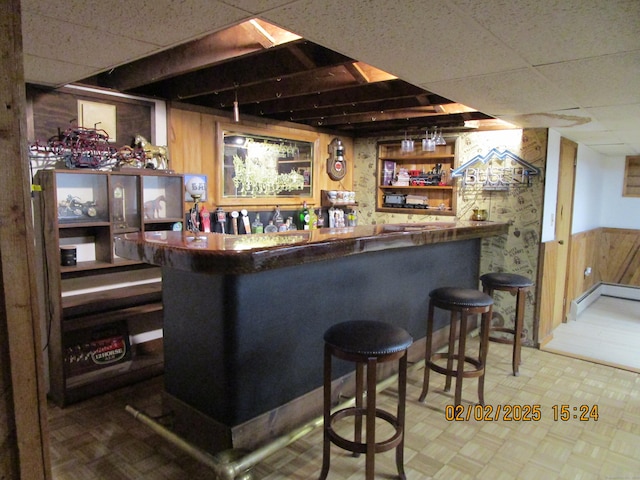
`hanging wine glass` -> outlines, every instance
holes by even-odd
[[[404,153],[410,153],[414,151],[414,141],[411,139],[407,137],[407,133],[405,130],[405,138],[402,140],[401,145],[401,152]]]
[[[435,139],[435,144],[438,145],[446,145],[446,141],[442,135],[442,128],[441,126],[440,130]]]
[[[422,150],[427,152],[431,152],[435,151],[435,142],[434,138],[429,136],[428,131],[427,129],[425,132],[425,137],[422,141]]]

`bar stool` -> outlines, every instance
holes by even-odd
[[[320,480],[326,479],[330,465],[330,444],[333,443],[343,449],[351,452],[356,456],[362,453],[366,453],[366,480],[374,480],[375,454],[396,448],[396,464],[400,479],[405,479],[403,459],[406,386],[407,380],[407,349],[414,342],[409,333],[400,327],[377,321],[348,321],[331,326],[324,334],[324,413],[323,462]],[[331,396],[332,356],[356,363],[356,406],[344,408],[331,414]],[[376,407],[376,381],[377,363],[399,360],[397,414],[393,414]],[[348,440],[336,432],[333,427],[336,422],[348,416],[355,416],[354,441]],[[386,440],[376,442],[375,433],[375,423],[376,417],[386,421],[394,428],[395,433]],[[362,416],[366,416],[366,439],[362,443]],[[364,404],[364,369],[366,365],[366,408]]]
[[[423,386],[419,401],[424,403],[429,387],[430,370],[447,376],[444,391],[449,391],[451,386],[451,377],[456,377],[456,385],[454,399],[454,405],[461,405],[462,378],[478,377],[478,396],[480,405],[484,405],[484,382],[486,358],[488,349],[488,337],[493,301],[492,297],[478,290],[453,287],[443,287],[432,290],[429,294],[430,298],[428,311],[425,362]],[[434,313],[435,308],[451,311],[448,349],[445,353],[432,353],[432,348]],[[477,358],[468,356],[466,351],[467,321],[468,315],[481,314],[481,324],[479,354]],[[459,321],[458,348],[455,352],[456,329],[458,316]],[[447,358],[446,368],[439,365],[435,361]],[[465,369],[465,362],[476,368],[470,369]],[[455,370],[453,364],[454,360],[457,360]]]
[[[491,327],[489,332],[503,332],[513,335],[512,339],[490,335],[489,340],[491,341],[513,345],[512,365],[513,375],[518,377],[519,373],[519,366],[521,362],[521,342],[523,335],[522,333],[524,320],[525,294],[534,284],[529,278],[521,275],[510,273],[495,272],[482,275],[480,279],[483,285],[483,291],[487,294],[493,296],[494,290],[506,291],[516,295],[516,311],[513,328],[503,327]]]

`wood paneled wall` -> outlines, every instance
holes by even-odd
[[[538,316],[538,332],[537,341],[539,345],[543,345],[552,339],[552,332],[561,322],[561,318],[555,318],[554,313],[554,307],[556,298],[555,281],[545,281],[542,277],[543,272],[554,272],[558,259],[558,246],[557,242],[547,242],[541,244],[539,251],[540,252],[539,263],[540,267],[538,272],[539,274],[536,283],[541,290],[538,293],[539,302],[537,314]]]
[[[566,301],[570,302],[577,299],[601,282],[634,286],[640,287],[640,230],[607,228],[599,228],[572,235],[569,265],[567,270]],[[549,286],[540,292],[538,341],[541,346],[550,340],[554,329],[562,322],[562,318],[553,318],[553,300],[556,295],[565,293],[552,291],[553,282],[544,282],[539,278],[537,284]],[[548,242],[541,245],[540,260],[543,266],[542,272],[553,271],[547,266],[556,264],[557,242]],[[590,275],[584,275],[588,268],[592,269]]]
[[[132,145],[136,135],[143,135],[148,141],[153,141],[151,123],[153,102],[133,99],[66,88],[62,88],[54,90],[34,86],[30,86],[27,91],[27,97],[31,106],[32,116],[32,131],[29,140],[45,143],[48,139],[78,122],[78,100],[86,100],[116,106],[116,141],[112,144],[116,148],[126,145]],[[94,128],[94,125],[81,125],[87,128]],[[99,130],[101,125],[96,125]]]
[[[597,249],[598,257],[598,267],[600,279],[602,282],[636,286],[640,287],[640,230],[603,228]]]
[[[600,228],[573,235],[571,241],[571,256],[568,283],[567,300],[571,301],[579,297],[599,282],[636,286],[640,287],[640,230],[608,228]],[[588,266],[592,268],[592,274],[588,276],[583,275]]]
[[[216,143],[216,128],[218,123],[229,124],[231,121],[229,117],[208,109],[173,103],[168,107],[168,139],[171,162],[171,168],[180,173],[199,173],[208,177],[207,208],[216,208],[213,203],[216,173],[216,155],[219,155]],[[251,118],[243,118],[238,125],[239,130],[243,127],[264,129],[274,136],[292,134],[303,132],[314,132],[318,137],[318,150],[314,164],[314,176],[316,180],[313,200],[310,206],[320,206],[320,190],[353,190],[353,139],[339,135],[345,147],[345,156],[347,163],[347,174],[340,182],[331,181],[326,172],[326,164],[328,157],[328,145],[336,135],[311,129],[304,129],[294,124],[259,121]],[[249,208],[257,210],[274,208],[257,203]],[[185,204],[185,210],[192,206]]]
[[[598,250],[602,233],[600,229],[597,229],[576,234],[571,237],[571,243],[569,263],[567,271],[567,290],[566,294],[567,302],[570,302],[580,296],[601,281],[600,276],[599,259]],[[585,271],[590,268],[591,274],[585,274]]]

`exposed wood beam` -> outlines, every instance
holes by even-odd
[[[389,111],[421,107],[427,107],[435,113],[441,113],[441,105],[433,105],[428,100],[429,94],[425,93],[421,95],[414,95],[403,97],[386,98],[381,100],[355,102],[339,105],[333,105],[302,110],[302,108],[279,114],[272,115],[276,118],[292,121],[304,121],[321,118],[342,117],[349,115],[363,114],[374,116]],[[443,99],[444,103],[450,100]]]
[[[270,116],[285,113],[289,115],[293,112],[329,107],[336,108],[357,104],[382,100],[402,99],[411,96],[418,96],[424,94],[424,90],[400,80],[390,80],[392,81],[366,84],[361,86],[351,85],[329,91],[325,90],[319,94],[317,89],[312,89],[310,93],[300,91],[300,96],[280,98],[273,97],[270,101],[262,101],[256,105],[242,105],[246,102],[241,100],[242,111],[251,114],[262,116]]]
[[[417,137],[424,135],[425,130],[435,126],[441,128],[459,131],[464,126],[464,122],[468,120],[483,120],[492,118],[480,112],[470,112],[470,113],[451,115],[429,116],[418,117],[400,120],[388,120],[369,122],[362,124],[350,124],[340,126],[340,130],[346,133],[362,137],[397,135],[399,131],[407,131],[409,135]],[[324,127],[326,125],[316,122],[307,124],[311,125]]]
[[[46,395],[46,380],[43,371],[40,306],[44,304],[44,290],[38,280],[40,271],[35,248],[35,230],[32,216],[31,179],[27,162],[27,113],[23,59],[23,45],[20,0],[0,0],[0,69],[3,73],[0,77],[0,162],[4,170],[0,180],[0,216],[2,223],[0,234],[0,415],[0,477],[10,479],[40,479],[47,480],[51,478]]]
[[[368,83],[368,79],[364,74],[361,69],[359,69],[355,63],[351,63],[345,65],[346,70],[351,74],[355,81],[359,84],[363,84]]]
[[[238,85],[248,87],[266,82],[281,80],[297,74],[308,72],[307,62],[301,62],[298,53],[292,52],[292,46],[304,51],[308,58],[313,59],[317,68],[323,68],[342,65],[353,60],[338,53],[331,53],[327,54],[325,49],[309,42],[293,42],[263,51],[259,54],[246,55],[241,58],[224,62],[219,65],[187,73],[174,80],[169,80],[145,87],[145,92],[171,99],[178,99],[183,100],[199,96],[220,92],[228,91],[233,92]]]
[[[399,120],[417,118],[423,118],[437,116],[441,116],[431,107],[422,107],[418,108],[409,108],[393,110],[378,111],[356,114],[346,114],[341,116],[323,117],[316,117],[307,120],[321,121],[323,126],[328,126],[350,124],[360,124],[379,121]]]
[[[180,46],[159,53],[111,70],[98,76],[98,84],[105,87],[126,91],[163,80],[171,78],[244,55],[265,50],[260,42],[254,39],[258,35],[248,35],[244,33],[250,30],[239,25],[229,29],[218,32]]]

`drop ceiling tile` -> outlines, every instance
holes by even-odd
[[[70,79],[86,78],[95,72],[95,68],[83,65],[78,65],[72,64],[62,61],[25,54],[24,57],[24,73],[26,82],[49,86],[60,86],[69,83]]]
[[[453,0],[456,5],[499,38],[518,52],[533,65],[538,65],[635,50],[640,48],[640,2],[636,0],[610,0],[606,2],[599,0],[537,0],[533,1],[493,0]]]
[[[562,135],[589,146],[598,145],[610,145],[620,144],[624,142],[618,137],[617,132],[605,131],[579,131],[575,129],[571,129],[555,128],[555,130],[562,134]]]
[[[341,0],[327,0],[320,2],[312,0],[304,0],[272,10],[263,16],[268,20],[283,26],[310,40],[396,75],[412,83],[424,83],[516,69],[526,66],[525,62],[512,51],[472,20],[456,11],[448,2],[425,2],[421,0],[372,0],[365,2],[345,2]]]
[[[23,49],[26,54],[33,54],[39,57],[62,61],[71,64],[91,66],[99,69],[114,65],[131,58],[136,58],[156,48],[155,46],[90,28],[55,20],[26,12],[23,16]]]
[[[636,134],[640,140],[640,103],[627,105],[617,105],[601,107],[587,108],[586,111],[595,118],[597,118],[611,130],[622,130],[635,128]]]
[[[520,115],[507,115],[500,117],[506,121],[523,127],[534,128],[572,128],[596,130],[601,130],[605,128],[595,120],[587,111],[580,109],[568,109],[558,111],[526,114]]]
[[[607,157],[622,157],[628,155],[633,155],[639,153],[640,151],[638,148],[623,144],[617,144],[613,145],[606,145],[590,146],[591,149]]]
[[[594,107],[616,105],[635,104],[640,103],[640,50],[632,52],[574,61],[536,67],[537,71],[555,84],[569,91],[574,92],[575,100],[583,107]]]
[[[288,0],[222,0],[222,3],[226,3],[233,6],[254,14],[257,14],[263,12],[288,4],[296,3],[296,1]]]
[[[503,73],[464,78],[457,80],[420,84],[421,87],[447,98],[472,107],[480,111],[493,116],[515,115],[546,112],[576,108],[576,103],[544,78],[529,69],[522,69]]]
[[[622,140],[627,143],[634,143],[640,146],[640,129],[636,128],[631,129],[619,130],[618,129],[617,133],[619,137]]]
[[[76,0],[72,2],[60,0],[22,0],[23,13],[40,14],[50,19],[69,23],[69,35],[85,35],[84,31],[78,32],[74,31],[80,25],[92,28],[96,33],[103,32],[164,47],[177,43],[181,43],[205,34],[234,24],[249,17],[248,13],[218,1],[185,1],[177,2],[170,0],[110,0],[106,1],[88,0]],[[132,58],[125,55],[124,58]]]

